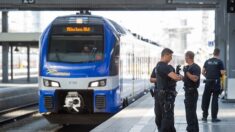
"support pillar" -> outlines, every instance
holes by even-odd
[[[8,82],[8,58],[9,44],[4,42],[3,41],[2,48],[2,82],[6,82],[4,83]],[[7,11],[3,11],[2,14],[2,32],[8,32],[8,13]]]
[[[11,56],[10,54],[11,60],[11,64],[10,62],[11,68],[11,80],[13,80],[13,74],[14,76],[13,71],[13,67],[14,69],[13,64],[14,64],[13,61],[13,45],[10,46],[11,50],[10,49],[11,53]]]
[[[227,43],[227,37],[228,33],[227,28],[227,17],[226,4],[226,0],[217,0],[218,4],[219,2],[218,6],[215,11],[215,47],[218,47],[220,50],[220,57],[223,61],[225,65],[225,68],[227,64],[226,59],[227,55],[226,57]]]
[[[30,45],[28,45],[27,48],[27,81],[30,82]]]
[[[228,99],[232,99],[235,100],[235,88],[234,90],[235,82],[235,58],[234,60],[235,52],[235,34],[235,13],[229,13],[228,15],[228,19],[227,23],[228,27],[227,26],[228,34],[227,38],[228,36],[227,53],[227,79],[227,87],[228,89],[227,94],[228,92],[227,97]]]
[[[235,88],[234,90],[235,82],[235,58],[234,60],[235,52],[235,27],[235,13],[227,13],[227,0],[217,0],[218,6],[216,9],[216,11],[215,18],[216,16],[215,23],[215,39],[216,47],[220,48],[221,52],[221,56],[219,57],[224,61],[227,74],[227,76],[225,90],[225,99],[229,101],[235,100]]]

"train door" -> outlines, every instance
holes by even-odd
[[[119,74],[120,80],[121,94],[121,98],[125,101],[129,100],[133,95],[133,81],[134,75],[133,77],[134,70],[133,65],[134,67],[134,60],[133,62],[134,57],[132,44],[128,41],[128,42],[123,40],[120,45],[120,69]],[[128,104],[128,102],[125,103]]]

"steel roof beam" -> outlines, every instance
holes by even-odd
[[[178,8],[215,8],[216,6],[216,0],[1,0],[0,3],[0,10],[83,10],[81,9],[90,10],[174,10]]]

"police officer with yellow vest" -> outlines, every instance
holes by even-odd
[[[185,60],[188,65],[183,67],[184,75],[184,80],[183,78],[184,83],[185,97],[184,104],[185,102],[186,116],[187,126],[186,130],[189,132],[199,132],[198,120],[196,111],[197,107],[198,93],[197,87],[198,88],[200,84],[200,80],[201,68],[195,63],[194,62],[194,53],[191,51],[187,51],[185,55]]]
[[[218,110],[218,97],[220,93],[221,89],[220,81],[220,77],[225,74],[224,66],[222,61],[219,58],[220,50],[217,48],[215,48],[213,54],[214,56],[206,61],[204,64],[202,72],[202,74],[206,77],[205,86],[204,92],[202,98],[202,104],[203,116],[202,120],[207,122],[209,103],[210,105],[210,99],[212,95],[212,103],[211,112],[212,122],[218,122],[221,120],[217,118]]]

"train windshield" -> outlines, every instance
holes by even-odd
[[[87,28],[81,27],[67,27],[63,26],[61,27],[53,28],[51,37],[49,43],[48,55],[47,60],[53,62],[75,63],[83,63],[90,62],[99,61],[103,60],[104,52],[104,43],[102,29],[97,32],[96,31],[90,32],[92,30],[98,30],[93,27],[93,29],[91,28],[85,27]],[[65,32],[64,30],[60,29],[65,29]]]

